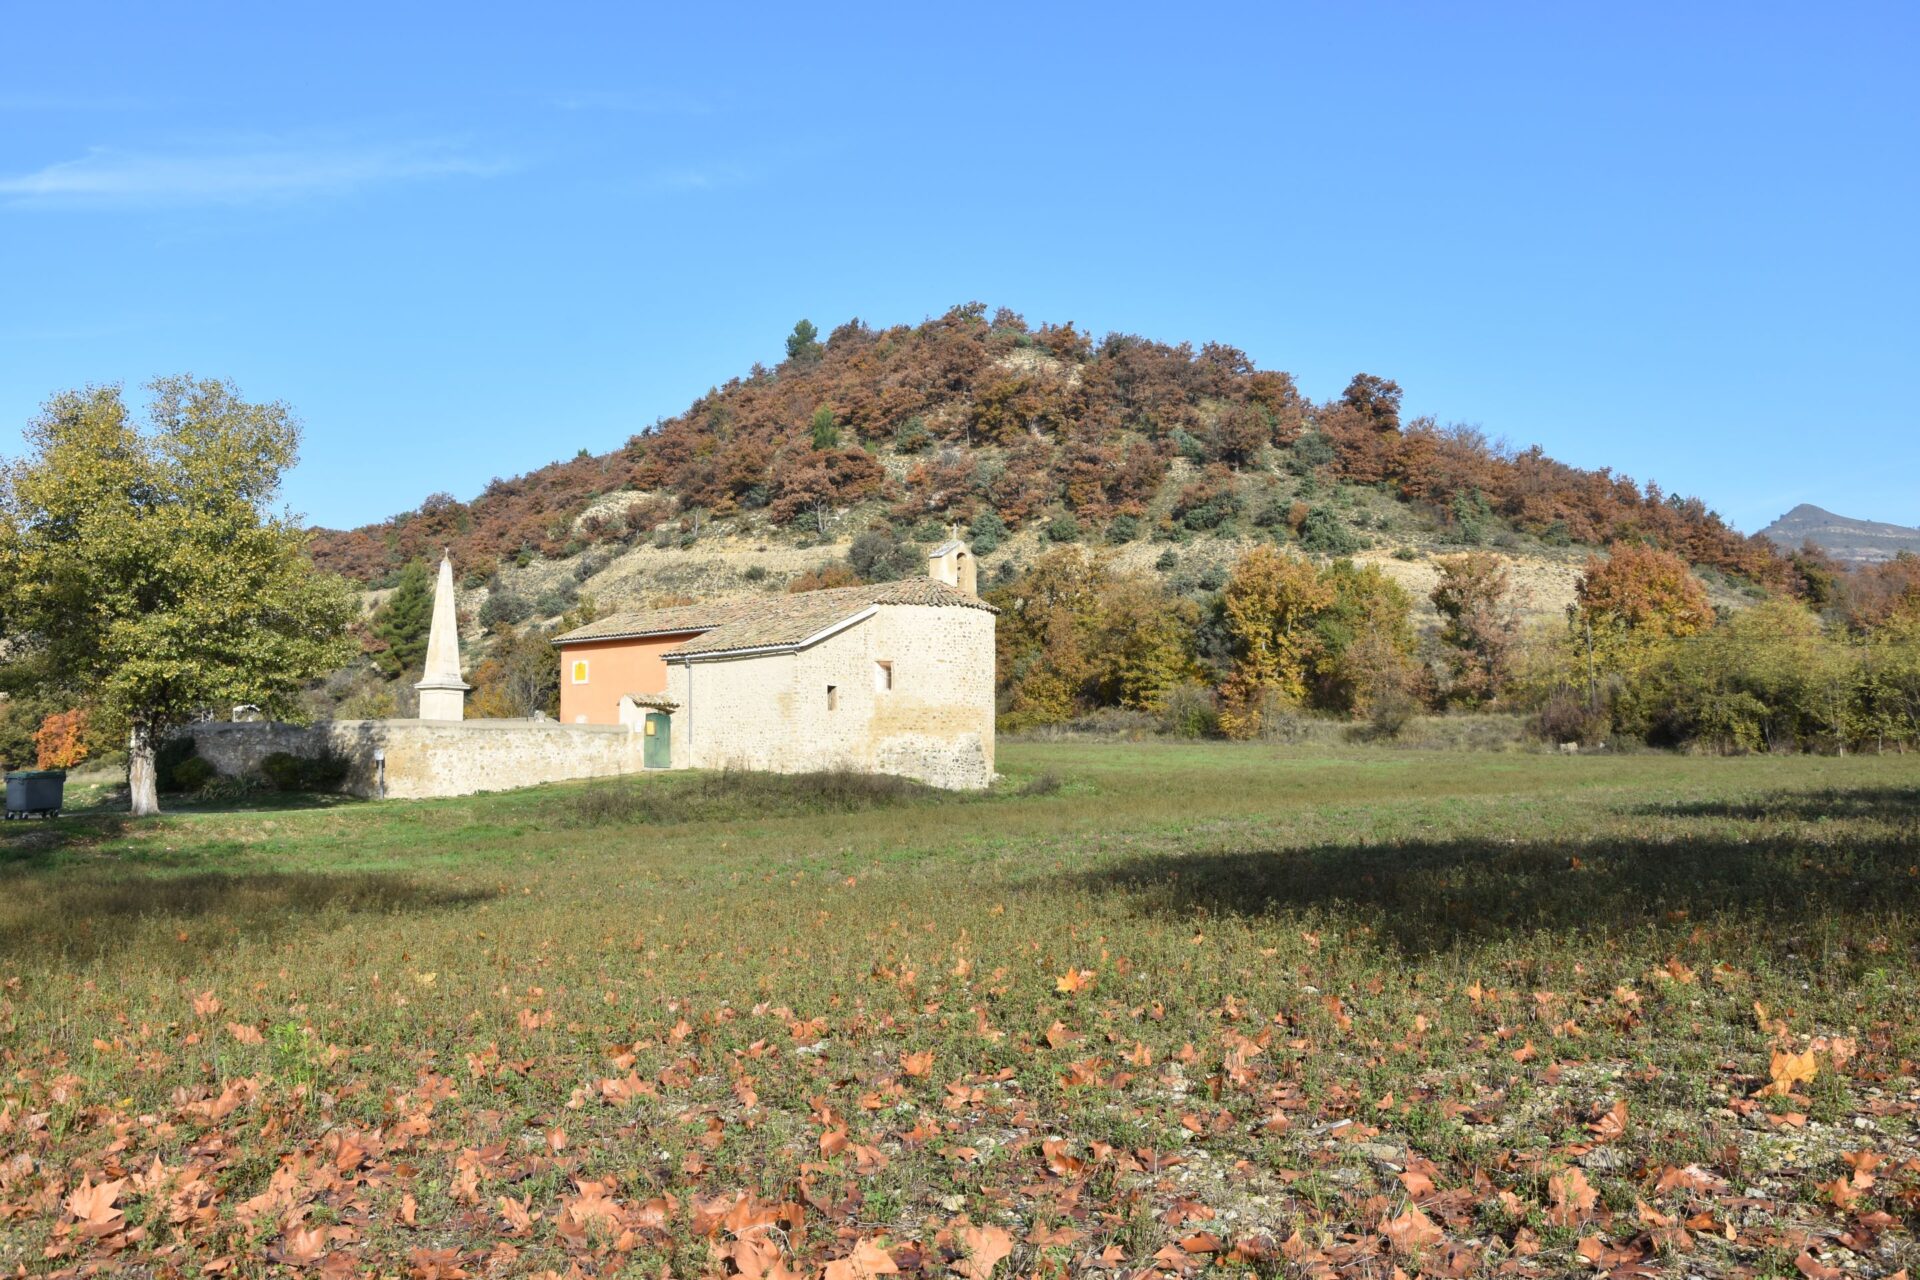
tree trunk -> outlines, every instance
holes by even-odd
[[[135,817],[156,815],[160,813],[157,789],[155,746],[151,727],[136,722],[131,731],[129,745],[129,771],[130,813]]]

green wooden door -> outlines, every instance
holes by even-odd
[[[646,716],[644,727],[644,748],[643,763],[646,768],[666,769],[670,767],[670,718],[666,713],[650,712]]]

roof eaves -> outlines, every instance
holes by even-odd
[[[718,624],[707,624],[695,626],[687,625],[580,634],[584,628],[554,637],[548,642],[557,646],[568,644],[686,634],[692,635],[714,630]]]
[[[799,640],[728,648],[717,648],[687,652],[682,649],[671,650],[662,656],[665,661],[686,663],[704,660],[801,651],[874,615],[880,606],[876,604],[869,605]]]

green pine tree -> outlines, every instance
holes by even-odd
[[[821,404],[816,410],[811,419],[809,427],[813,449],[824,450],[837,447],[840,441],[840,428],[830,407]]]
[[[374,616],[372,631],[389,646],[375,656],[376,663],[385,675],[394,677],[422,670],[430,631],[433,602],[433,579],[425,561],[413,561],[402,569],[392,593]]]
[[[817,329],[809,320],[800,319],[786,340],[786,349],[789,360],[801,364],[810,363],[818,359],[824,348],[817,338]]]

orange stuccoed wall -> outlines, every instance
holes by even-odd
[[[631,693],[660,693],[666,689],[666,668],[662,655],[700,632],[687,632],[639,638],[587,641],[560,646],[560,720],[564,723],[619,724],[618,705],[622,696]],[[576,682],[577,663],[586,663],[585,682]]]

